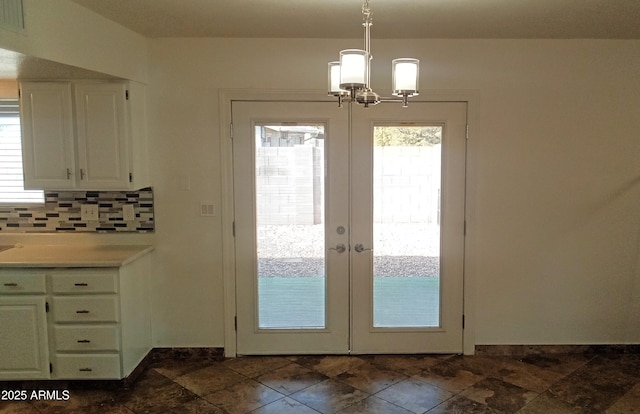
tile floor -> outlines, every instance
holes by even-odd
[[[0,413],[122,413],[197,413],[312,414],[323,413],[358,414],[461,413],[575,414],[594,413],[640,413],[640,354],[548,354],[516,358],[499,356],[329,356],[249,357],[221,360],[186,360],[170,359],[153,363],[129,389],[111,390],[93,390],[70,389],[71,398],[67,401],[0,402]]]

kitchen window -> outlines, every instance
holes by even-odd
[[[0,99],[0,204],[40,204],[44,203],[44,195],[43,191],[35,190],[24,190],[22,155],[21,134],[19,111],[19,103],[17,99]]]

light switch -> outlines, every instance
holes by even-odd
[[[190,190],[191,188],[190,177],[188,176],[180,176],[179,179],[180,190],[185,191]]]
[[[215,216],[215,206],[213,203],[209,202],[202,202],[201,204],[200,215],[203,216]]]

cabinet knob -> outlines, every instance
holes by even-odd
[[[87,287],[88,285],[88,283],[75,283],[74,286],[83,287]]]
[[[92,369],[90,368],[80,368],[79,371],[82,372],[92,372]]]
[[[77,340],[77,343],[91,343],[91,341],[86,339],[81,339],[83,340]]]
[[[13,283],[4,283],[4,286],[9,287],[17,287],[18,285],[19,284],[15,283],[11,282]]]
[[[91,312],[88,310],[77,310],[76,313],[79,314],[88,314]]]
[[[72,172],[68,167],[66,170],[67,179],[69,180],[71,178]]]

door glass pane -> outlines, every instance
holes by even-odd
[[[374,310],[373,321],[374,327],[440,327],[440,201],[441,179],[441,148],[442,126],[375,126],[374,131],[374,212],[373,235],[374,270]]]
[[[256,204],[258,283],[258,326],[262,329],[319,329],[325,327],[325,248],[324,209],[324,125],[311,123],[299,124],[278,124],[270,123],[255,125]]]

